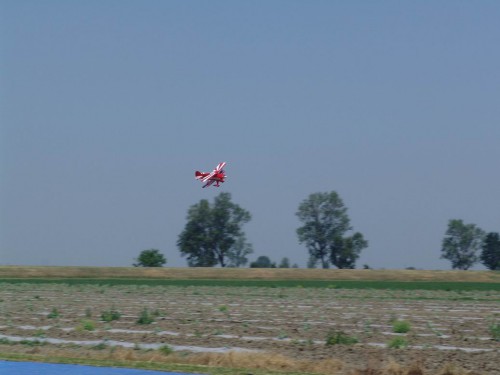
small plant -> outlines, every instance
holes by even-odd
[[[408,346],[408,341],[403,337],[394,337],[387,345],[388,348],[396,349],[400,349],[405,348]]]
[[[92,349],[97,350],[103,350],[107,348],[108,347],[105,342],[102,342],[96,345],[91,347]]]
[[[92,309],[89,307],[88,306],[85,310],[85,317],[87,318],[91,318],[92,316]]]
[[[53,307],[51,311],[47,316],[47,318],[54,319],[54,318],[58,318],[60,314],[59,313],[58,309],[54,307]]]
[[[78,331],[94,331],[95,329],[95,322],[91,320],[82,320],[80,325],[75,329]]]
[[[0,338],[0,344],[5,345],[9,345],[13,344],[13,341],[10,340],[6,338]]]
[[[35,337],[40,338],[45,338],[46,334],[45,336],[45,332],[44,330],[38,329],[34,334]]]
[[[326,340],[326,344],[327,346],[334,345],[350,345],[355,344],[358,342],[357,338],[348,335],[342,331],[332,331],[328,333]]]
[[[141,313],[137,321],[138,324],[144,324],[142,325],[149,324],[150,324],[154,322],[154,319],[152,315],[147,308],[144,308]]]
[[[173,353],[175,351],[168,345],[163,345],[158,349],[160,353],[166,356],[167,356]]]
[[[393,332],[398,333],[407,333],[411,328],[411,326],[409,322],[408,321],[400,320],[395,320],[392,325],[393,325]]]
[[[229,310],[228,306],[224,305],[220,305],[222,306],[218,306],[220,307],[218,308],[220,312],[227,314],[229,311]]]
[[[288,334],[286,332],[282,331],[280,331],[278,337],[278,339],[282,340],[288,338]]]
[[[495,341],[499,342],[500,340],[500,323],[496,322],[492,323],[491,323],[489,327],[490,333],[492,335],[492,339]]]
[[[109,322],[120,319],[121,315],[121,313],[113,308],[110,310],[106,310],[101,313],[101,320],[105,322]]]

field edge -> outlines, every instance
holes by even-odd
[[[87,279],[158,279],[181,280],[288,280],[299,281],[303,280],[320,281],[414,281],[500,283],[500,271],[416,270],[405,270],[317,269],[274,268],[270,269],[254,268],[200,268],[190,267],[182,268],[164,267],[152,268],[130,267],[89,267],[67,266],[0,266],[0,279]]]

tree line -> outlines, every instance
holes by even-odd
[[[461,219],[451,219],[448,223],[448,227],[442,242],[441,257],[450,261],[453,269],[467,270],[480,261],[485,266],[491,270],[500,270],[500,235],[496,232],[491,232],[487,233],[474,224],[465,224]]]
[[[251,213],[231,201],[231,193],[221,192],[211,204],[206,198],[188,208],[185,227],[178,237],[177,246],[190,267],[242,267],[248,263],[248,255],[253,253],[253,246],[247,240],[242,226],[251,220]],[[368,242],[360,232],[354,232],[347,214],[347,208],[337,192],[312,193],[301,202],[296,213],[301,225],[296,231],[299,243],[304,245],[309,255],[308,268],[315,268],[318,264],[323,268],[328,268],[332,265],[340,269],[353,269],[363,249],[368,248]],[[500,269],[500,243],[499,234],[494,232],[487,234],[474,224],[464,224],[462,220],[450,220],[442,245],[442,258],[450,260],[454,269],[468,269],[480,260],[488,268],[494,270]],[[141,252],[133,266],[162,267],[168,260],[156,249],[149,249]],[[260,256],[250,267],[268,268],[277,266],[266,256]],[[290,267],[288,258],[283,258],[278,267],[285,268]],[[295,263],[292,267],[298,267]]]

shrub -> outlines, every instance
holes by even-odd
[[[154,319],[147,308],[144,308],[141,313],[137,321],[138,324],[150,324],[154,322]]]
[[[98,350],[103,350],[107,348],[108,347],[105,342],[102,342],[98,344],[91,347],[91,349]]]
[[[105,322],[109,322],[120,319],[121,315],[122,314],[118,311],[112,308],[111,310],[106,310],[101,313],[101,320]]]
[[[54,307],[55,308],[52,308],[51,312],[47,315],[48,316],[46,317],[51,319],[59,317],[59,313],[58,309]]]
[[[158,349],[160,353],[166,356],[167,356],[173,353],[175,351],[168,345],[163,345]]]
[[[489,329],[493,340],[498,342],[499,340],[500,342],[500,323],[491,323]]]
[[[404,348],[408,346],[408,343],[406,339],[402,337],[395,337],[387,344],[388,348],[399,349],[400,349]]]
[[[348,335],[342,331],[332,331],[328,333],[326,340],[326,344],[327,346],[334,345],[349,345],[354,344],[358,342],[357,338]]]
[[[409,322],[407,321],[401,320],[397,320],[393,322],[393,332],[398,333],[407,333],[411,328],[411,326]]]
[[[95,329],[95,322],[91,320],[82,320],[81,323],[81,325],[76,329],[79,330],[94,331]]]

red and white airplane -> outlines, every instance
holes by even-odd
[[[205,182],[204,188],[209,186],[215,183],[215,187],[219,187],[221,183],[225,182],[226,175],[223,169],[227,162],[223,162],[218,164],[216,168],[210,173],[197,171],[195,173],[195,178],[200,181]]]

